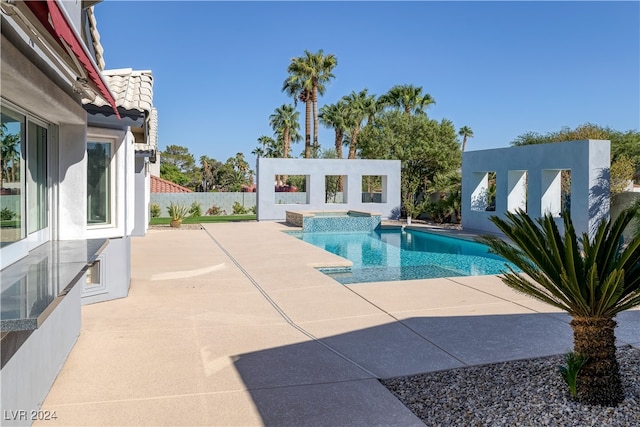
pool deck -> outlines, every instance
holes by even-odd
[[[41,409],[56,412],[57,420],[40,422],[35,425],[98,425],[319,426],[424,425],[376,379],[510,360],[564,353],[573,346],[568,316],[554,308],[511,291],[496,276],[484,276],[341,285],[312,267],[344,265],[345,260],[281,232],[290,228],[277,222],[205,224],[203,230],[150,230],[146,237],[133,239],[131,290],[127,298],[83,307],[80,336]],[[618,316],[617,343],[640,346],[640,310],[632,310]]]

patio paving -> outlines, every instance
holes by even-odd
[[[379,383],[378,379],[478,364],[564,353],[573,346],[568,315],[509,290],[495,276],[486,276],[343,285],[316,271],[313,267],[345,265],[345,260],[281,232],[289,228],[277,222],[206,224],[203,230],[150,230],[146,237],[132,240],[132,285],[128,298],[83,307],[81,334],[41,409],[56,412],[57,420],[46,425],[207,425],[211,426],[424,425]],[[640,345],[640,311],[636,310],[619,316],[618,344]]]

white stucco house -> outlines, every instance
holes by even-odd
[[[149,161],[155,159],[157,135],[157,113],[153,107],[152,76],[150,71],[116,70],[106,73],[92,8],[98,1],[2,1],[0,5],[1,51],[0,111],[2,123],[0,169],[0,338],[1,361],[0,370],[0,413],[11,414],[12,419],[4,421],[12,425],[29,425],[32,421],[22,416],[29,411],[38,409],[76,340],[80,330],[80,305],[127,296],[130,280],[130,243],[132,235],[144,235],[148,221],[149,179]]]

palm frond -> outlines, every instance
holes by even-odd
[[[501,279],[516,291],[524,293],[544,302],[567,311],[574,316],[612,317],[621,311],[640,305],[640,233],[624,245],[623,232],[638,211],[638,205],[624,211],[615,221],[603,220],[598,226],[591,238],[584,233],[579,240],[568,212],[563,215],[564,233],[560,233],[554,217],[547,215],[534,221],[523,211],[505,213],[505,219],[494,216],[490,220],[514,243],[510,244],[495,236],[482,236],[478,240],[522,270],[523,274],[518,274],[510,266]]]

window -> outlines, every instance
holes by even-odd
[[[112,143],[108,142],[87,142],[87,221],[88,225],[106,225],[111,224],[112,200],[112,170],[111,166],[112,152]]]

